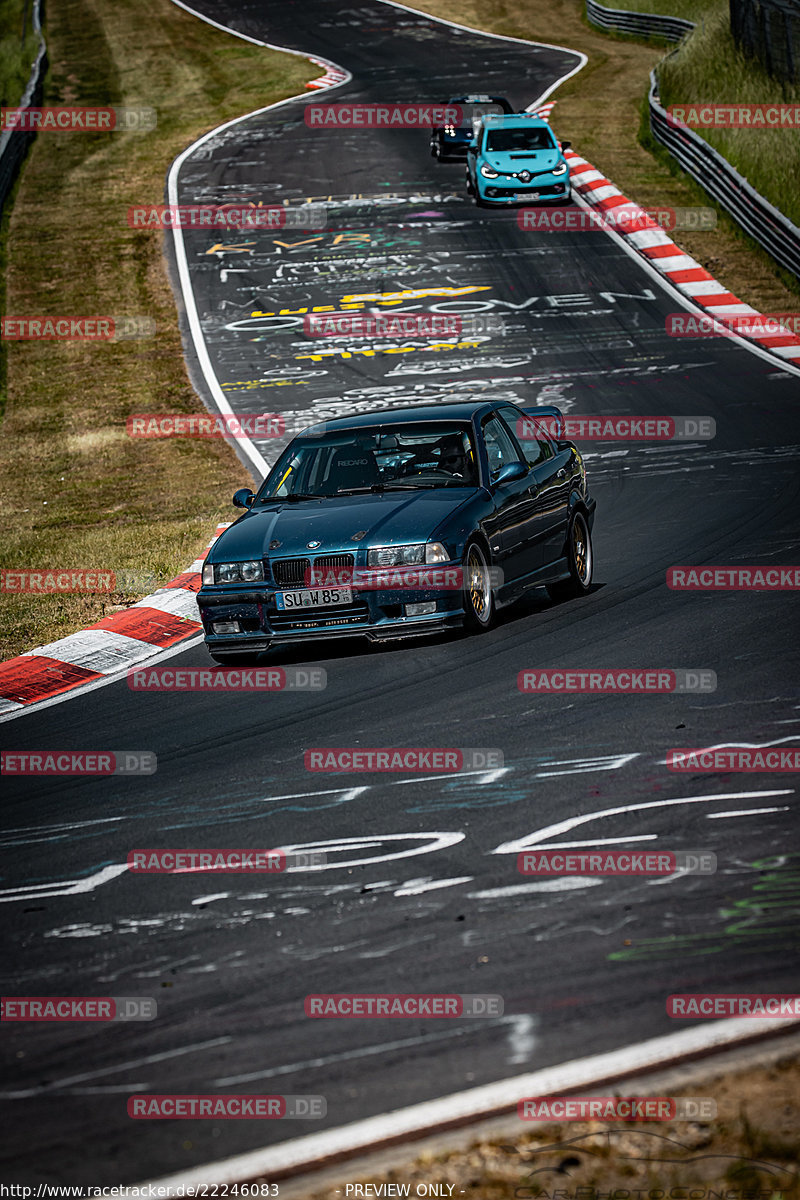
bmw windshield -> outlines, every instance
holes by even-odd
[[[285,450],[264,482],[257,498],[259,503],[285,499],[289,502],[309,499],[391,491],[478,486],[476,457],[469,426],[450,422],[434,425],[427,422],[337,431],[318,437],[299,437]]]

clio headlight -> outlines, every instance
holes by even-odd
[[[566,162],[561,162],[561,164],[554,168],[552,172],[553,175],[558,176],[563,175],[567,171],[568,167]]]
[[[494,179],[499,177],[499,173],[486,163],[485,163],[480,166],[480,172],[484,177]]]

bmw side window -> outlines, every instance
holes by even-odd
[[[544,433],[538,430],[534,422],[520,410],[504,405],[499,411],[503,419],[513,432],[517,441],[522,449],[525,461],[531,468],[553,457],[553,450]]]
[[[491,415],[483,425],[484,440],[486,447],[489,466],[490,479],[494,480],[502,467],[507,464],[522,461],[521,452],[505,424],[495,415]]]

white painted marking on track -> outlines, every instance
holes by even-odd
[[[417,895],[436,890],[455,886],[474,881],[472,876],[465,876],[436,880],[426,877],[408,881],[392,893],[397,897]]]
[[[672,806],[712,803],[721,800],[764,798],[793,794],[793,789],[778,789],[772,790],[749,792],[738,792],[676,798],[656,801],[650,801],[612,807],[569,818],[541,828],[522,838],[503,843],[491,853],[495,854],[519,853],[539,848],[540,841],[568,832],[578,826],[610,816],[614,816]]]
[[[298,843],[276,847],[286,854],[324,852],[328,855],[332,853],[367,850],[387,842],[406,841],[421,841],[430,843],[405,850],[363,858],[345,859],[341,861],[310,865],[302,870],[309,871],[318,871],[347,868],[360,865],[386,862],[445,849],[463,840],[466,835],[460,832],[413,832],[348,838],[306,843]]]
[[[780,807],[771,807],[737,810],[723,811],[715,813],[705,814],[706,819],[712,820],[765,814],[791,811],[790,806],[782,806]]]
[[[0,1091],[0,1099],[21,1099],[39,1095],[43,1093],[70,1087],[74,1084],[83,1082],[125,1070],[132,1070],[199,1051],[204,1051],[230,1043],[234,1040],[231,1036],[222,1036],[211,1040],[148,1055],[139,1059],[122,1062],[76,1075],[53,1081],[34,1088],[22,1089],[11,1091]]]
[[[553,893],[580,890],[599,885],[603,882],[602,878],[578,876],[565,876],[557,878],[499,887],[468,893],[468,898],[477,900],[490,899],[500,899],[512,896],[536,893]]]
[[[128,870],[128,863],[110,865],[85,878],[58,883],[29,885],[0,891],[0,903],[15,902],[59,896],[75,895],[89,892]]]
[[[554,761],[550,764],[544,764],[554,767],[565,767],[565,770],[540,770],[535,773],[535,778],[546,778],[565,775],[588,773],[595,771],[617,770],[639,757],[638,753],[623,754]]]

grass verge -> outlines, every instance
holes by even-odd
[[[16,569],[58,567],[139,570],[168,581],[199,554],[219,520],[231,520],[230,494],[251,479],[226,442],[130,439],[126,433],[126,415],[139,411],[203,412],[185,373],[174,299],[163,260],[163,233],[128,229],[126,209],[136,203],[162,203],[166,169],[180,149],[221,122],[300,91],[320,71],[306,60],[257,47],[215,29],[164,0],[142,5],[132,0],[62,0],[49,7],[46,31],[50,63],[45,104],[150,105],[158,110],[158,126],[152,133],[45,133],[35,140],[0,232],[0,253],[6,269],[5,312],[10,315],[135,315],[155,318],[157,333],[150,340],[94,343],[4,342],[0,345],[4,405],[0,459],[0,510],[4,532],[2,567]],[[0,656],[5,658],[61,637],[137,599],[139,595],[5,595],[0,596]]]
[[[717,103],[800,104],[800,86],[781,82],[768,74],[755,59],[744,57],[731,35],[727,0],[716,0],[704,23],[664,63],[659,72],[661,101],[665,107],[671,104]],[[717,150],[764,196],[795,224],[800,225],[800,129],[742,129],[704,129],[695,131]]]
[[[31,73],[31,68],[39,49],[39,37],[34,33],[32,18],[33,0],[0,0],[0,107],[16,105],[21,99]]]

